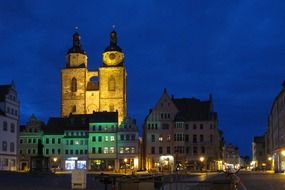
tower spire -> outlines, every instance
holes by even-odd
[[[115,30],[113,30],[110,34],[110,46],[117,46],[117,34]]]
[[[115,25],[112,25],[113,30],[112,31],[110,34],[110,45],[106,48],[104,52],[111,51],[117,51],[122,52],[122,49],[117,45],[118,39],[117,32],[115,30]]]
[[[83,48],[81,44],[81,37],[78,31],[79,29],[79,27],[77,26],[73,29],[75,29],[75,31],[72,38],[73,40],[73,46],[69,49],[68,53],[77,53],[86,54],[86,53]]]

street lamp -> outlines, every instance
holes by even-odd
[[[53,160],[53,162],[57,162],[58,158],[57,160],[57,157],[54,157]]]
[[[285,155],[285,150],[282,150],[281,153],[284,157]]]
[[[272,157],[268,157],[268,161],[271,161],[272,159]]]

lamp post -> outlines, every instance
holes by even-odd
[[[57,165],[58,158],[56,157],[55,157],[51,160],[53,161],[52,168],[53,173],[55,173]]]
[[[199,159],[201,163],[201,170],[202,172],[203,168],[205,158],[204,158],[202,155]]]
[[[127,160],[128,162],[127,158],[124,159],[125,167],[125,173],[126,175],[127,164]]]

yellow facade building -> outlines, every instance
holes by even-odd
[[[127,113],[126,88],[126,79],[127,75],[125,66],[124,65],[124,54],[121,48],[117,44],[117,33],[113,30],[110,34],[110,44],[104,51],[102,55],[102,64],[98,70],[88,70],[88,57],[81,44],[80,40],[80,36],[76,31],[73,36],[73,45],[66,54],[66,66],[61,71],[61,116],[66,117],[72,114],[89,114],[95,112],[101,112],[105,111],[110,112],[118,111],[118,120],[120,124],[122,122]]]

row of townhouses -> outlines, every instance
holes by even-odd
[[[25,126],[21,126],[19,145],[19,162],[20,170],[30,170],[33,157],[37,157],[40,150],[44,156],[49,158],[49,167],[54,169],[67,170],[78,169],[101,170],[105,170],[138,169],[138,154],[139,156],[138,132],[134,120],[127,118],[118,126],[118,112],[95,112],[97,113],[85,115],[72,115],[62,118],[50,118],[46,125],[34,116],[31,117]],[[42,150],[39,149],[39,144],[42,144]]]

